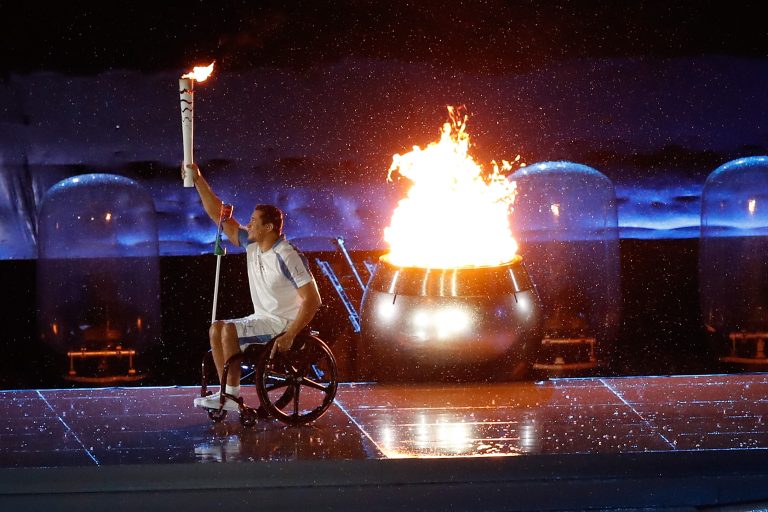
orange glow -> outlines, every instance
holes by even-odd
[[[412,185],[404,199],[400,200],[384,233],[384,237],[390,250],[386,257],[392,264],[405,267],[444,268],[491,266],[502,264],[513,259],[517,250],[517,244],[512,235],[509,224],[509,216],[516,193],[515,183],[508,180],[502,172],[512,170],[512,164],[503,160],[501,168],[492,161],[493,171],[484,175],[483,170],[469,154],[470,143],[466,127],[467,116],[462,107],[455,108],[448,106],[451,122],[443,125],[439,142],[429,144],[424,150],[415,145],[412,151],[404,155],[395,154],[387,178],[391,181],[394,170],[411,181]]]
[[[190,78],[198,82],[202,82],[206,80],[212,73],[215,61],[207,66],[195,66],[192,72],[182,75],[181,79],[182,78]]]
[[[138,330],[141,330],[143,325],[141,317],[138,317],[136,323]]]
[[[58,335],[58,327],[57,323],[53,323],[52,326],[52,331],[54,335]]]

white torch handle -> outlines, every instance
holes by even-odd
[[[193,153],[193,136],[194,114],[194,80],[190,78],[179,78],[179,85],[181,118],[183,145],[183,153],[184,187],[194,187],[194,181],[192,172],[188,170],[186,166],[194,162]]]
[[[215,281],[213,301],[211,323],[213,324],[216,320],[217,304],[219,283],[220,271],[221,259],[221,255],[217,255],[217,259],[215,277]]]

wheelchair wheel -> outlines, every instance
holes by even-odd
[[[248,382],[251,376],[254,384],[258,389],[260,379],[259,364],[263,356],[271,351],[271,344],[262,345],[258,344],[252,344],[247,347],[245,351],[245,359],[250,363],[251,369],[249,373],[241,377],[241,384]],[[279,409],[283,409],[291,400],[293,396],[293,387],[283,387],[282,395],[272,396],[274,405]]]
[[[218,423],[222,421],[226,418],[228,411],[222,409],[222,410],[209,409],[207,410],[209,418],[215,423]]]
[[[300,335],[295,339],[294,344],[289,351],[275,354],[274,358],[269,357],[273,342],[268,344],[258,364],[256,374],[257,391],[262,404],[269,414],[283,422],[294,425],[307,423],[316,419],[323,415],[331,404],[335,396],[338,382],[336,361],[331,351],[325,343],[318,338],[308,335]]]

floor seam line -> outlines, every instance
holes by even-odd
[[[39,390],[36,390],[36,392],[50,410],[55,414],[57,418],[83,449],[86,453],[94,462],[98,466],[102,465],[95,456],[85,445],[79,437],[74,431],[61,416],[52,406]]]
[[[363,427],[346,409],[337,397],[334,401],[336,405],[350,420],[374,445],[379,452],[385,457],[389,458],[386,453],[381,447]]]
[[[599,381],[615,395],[624,404],[648,426],[659,435],[663,441],[667,443],[673,450],[677,450],[676,445],[664,435],[657,426],[653,424],[640,413],[614,388],[604,379],[599,379]]]

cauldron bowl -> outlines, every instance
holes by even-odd
[[[395,266],[384,255],[380,258],[363,296],[361,312],[362,324],[361,342],[357,352],[358,364],[363,377],[375,380],[441,380],[450,379],[489,380],[517,378],[524,375],[534,361],[540,345],[543,314],[540,299],[519,255],[505,263],[495,266],[437,269]]]

